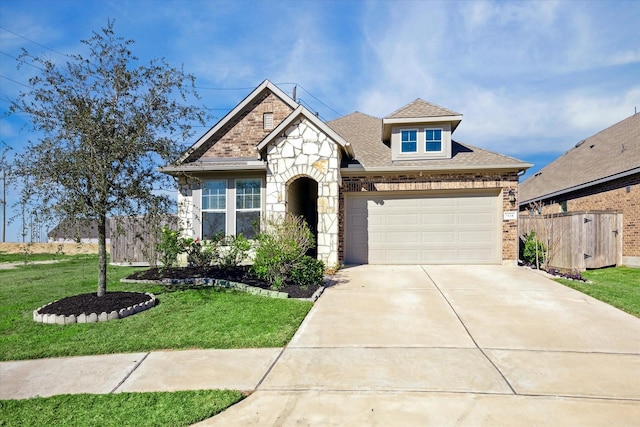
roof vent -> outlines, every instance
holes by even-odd
[[[580,142],[576,143],[575,147],[577,148],[581,146],[583,143],[584,145],[585,140],[581,140]]]

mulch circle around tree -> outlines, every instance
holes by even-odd
[[[47,305],[37,310],[41,314],[52,314],[68,316],[75,315],[107,312],[108,313],[131,307],[137,304],[141,304],[152,299],[151,295],[145,293],[131,292],[107,292],[102,296],[98,297],[96,293],[83,294],[67,297]]]
[[[151,268],[147,270],[136,272],[128,276],[126,279],[131,280],[148,280],[160,282],[167,279],[185,280],[202,278],[226,280],[264,289],[272,289],[267,281],[259,279],[251,275],[249,270],[249,266],[238,266],[234,268],[224,269],[217,267],[209,266],[211,267],[193,267]],[[278,291],[287,293],[290,298],[311,298],[320,286],[309,286],[305,289],[293,284],[288,283],[281,287]]]

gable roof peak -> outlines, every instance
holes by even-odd
[[[404,106],[385,117],[385,119],[415,118],[432,117],[457,116],[461,116],[461,114],[432,103],[426,101],[418,97],[417,99]]]

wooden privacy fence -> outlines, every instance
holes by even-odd
[[[521,213],[519,217],[519,233],[522,241],[531,231],[535,231],[537,238],[548,247],[549,261],[549,267],[561,269],[583,271],[587,269],[598,268],[621,264],[623,213],[612,211],[585,211],[546,215],[531,215]]]
[[[174,230],[178,230],[178,220],[176,215],[165,215],[164,216],[148,217],[144,216],[124,217],[110,218],[111,234],[110,262],[114,264],[149,265],[153,266],[157,265],[158,260],[157,245],[161,240],[162,228],[167,227]]]

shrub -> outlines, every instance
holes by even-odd
[[[280,220],[273,220],[268,222],[256,239],[256,250],[254,262],[251,271],[257,277],[268,281],[273,289],[281,288],[295,267],[301,260],[309,249],[315,246],[313,235],[305,221],[300,217],[288,214]]]
[[[224,237],[216,248],[216,258],[213,262],[223,268],[233,268],[237,266],[248,257],[249,252],[251,248],[251,242],[241,234],[237,236],[229,235]]]
[[[178,255],[183,252],[183,239],[180,238],[180,231],[172,230],[163,226],[162,231],[161,240],[157,247],[157,251],[160,257],[160,261],[164,267],[171,267],[176,264]]]
[[[539,268],[540,264],[543,264],[546,258],[547,250],[546,246],[541,241],[537,239],[535,231],[532,231],[525,236],[524,243],[521,243],[521,258],[525,263],[536,266],[536,268]]]
[[[197,267],[205,267],[211,265],[211,264],[215,257],[217,247],[220,241],[220,238],[215,239],[208,243],[198,239],[187,238],[183,239],[185,251],[187,255],[187,262],[188,266]]]
[[[304,289],[311,285],[312,286],[316,285],[318,286],[322,285],[324,274],[325,265],[322,261],[305,255],[300,260],[292,269],[290,273],[289,280],[292,283],[299,286]]]

